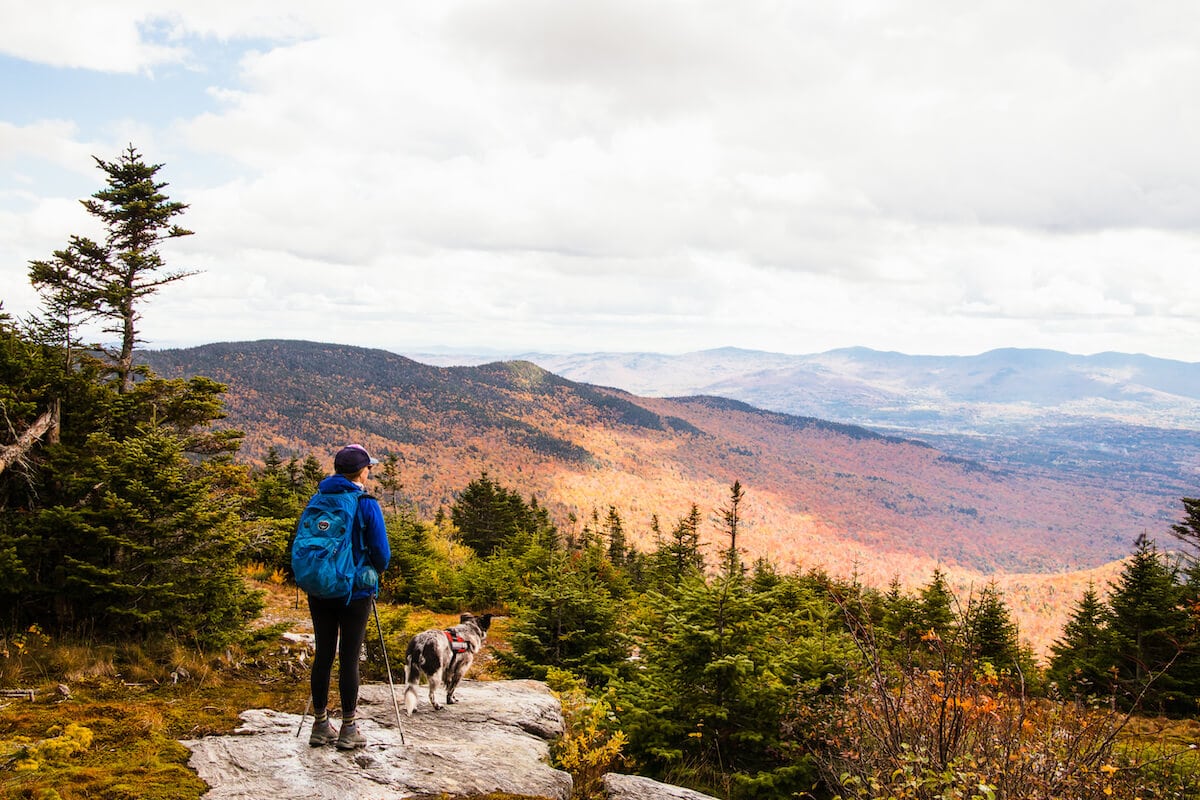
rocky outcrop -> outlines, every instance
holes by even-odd
[[[421,795],[471,796],[497,792],[558,800],[570,798],[572,777],[547,765],[549,741],[564,731],[560,702],[542,684],[534,681],[463,681],[456,693],[458,703],[433,712],[422,689],[422,704],[410,718],[401,710],[403,744],[387,685],[363,685],[360,694],[360,729],[369,741],[364,749],[342,752],[331,746],[311,748],[307,742],[311,716],[299,731],[300,714],[259,709],[242,712],[242,725],[232,734],[182,742],[193,752],[188,764],[212,787],[205,800],[284,798],[291,800],[340,800],[351,797],[385,800]]]
[[[711,796],[692,790],[662,783],[643,777],[611,773],[604,776],[603,785],[606,800],[717,800]]]

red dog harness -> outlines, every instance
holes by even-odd
[[[468,652],[471,648],[470,642],[466,638],[461,636],[450,630],[445,630],[444,632],[449,642],[452,652],[452,658],[463,652]]]

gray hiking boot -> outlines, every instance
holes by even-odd
[[[348,722],[342,726],[336,742],[336,747],[340,750],[350,750],[365,747],[367,743],[367,739],[360,733],[356,722]]]
[[[326,720],[314,723],[310,735],[309,742],[310,746],[315,747],[322,746],[336,741],[338,737],[338,731],[333,728],[327,718]]]

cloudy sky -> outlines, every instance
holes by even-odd
[[[23,316],[37,308],[26,265],[64,246],[70,234],[97,232],[78,202],[104,185],[91,156],[114,160],[130,142],[161,169],[170,196],[191,206],[179,221],[196,234],[163,248],[170,267],[202,272],[165,289],[144,307],[141,334],[154,347],[261,338],[300,338],[415,352],[435,347],[513,352],[684,351],[727,346],[806,354],[854,344],[911,353],[972,354],[998,347],[1042,347],[1087,354],[1111,349],[1200,362],[1200,2],[1075,0],[781,2],[777,0],[473,0],[329,2],[325,0],[0,0],[0,294],[7,312]]]

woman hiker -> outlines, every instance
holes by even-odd
[[[322,598],[309,595],[308,600],[315,636],[315,653],[311,674],[311,697],[316,715],[308,743],[315,747],[335,742],[337,749],[348,750],[366,746],[366,739],[359,731],[356,719],[359,685],[359,657],[378,584],[377,576],[372,585],[355,587],[349,597]],[[370,494],[363,494],[358,501],[352,532],[355,560],[371,566],[377,574],[383,572],[390,560],[390,550],[384,518],[378,501]],[[379,464],[361,445],[346,445],[334,457],[334,474],[322,480],[317,488],[320,494],[364,491],[371,467]],[[342,718],[340,732],[329,723],[328,698],[335,650],[339,660],[339,689]]]

